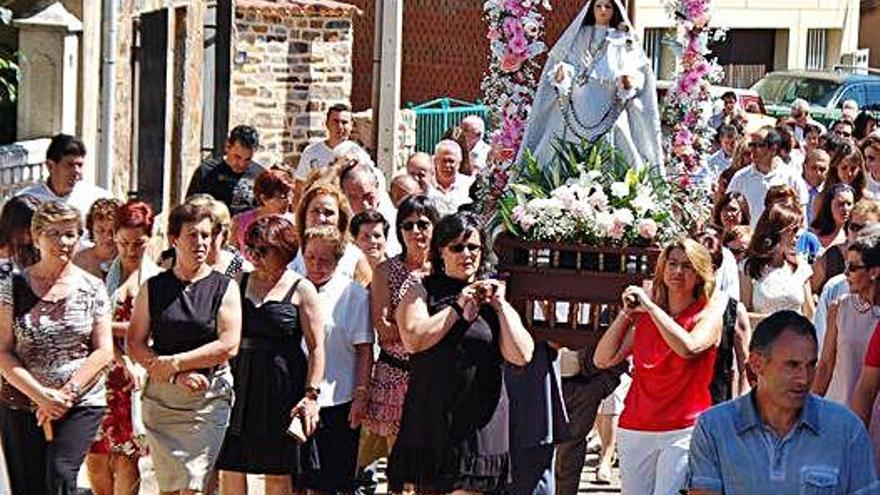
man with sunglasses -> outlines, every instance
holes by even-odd
[[[777,129],[770,127],[765,127],[753,134],[751,144],[754,157],[754,163],[736,173],[728,186],[728,192],[739,192],[745,196],[751,213],[750,227],[754,228],[765,208],[765,197],[770,188],[777,185],[789,185],[797,192],[799,207],[805,208],[809,198],[809,194],[798,172],[785,164],[780,156],[780,151],[784,146],[783,137]]]

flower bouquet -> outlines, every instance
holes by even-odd
[[[506,193],[499,202],[498,212],[501,221],[509,232],[523,240],[582,244],[590,246],[642,247],[659,244],[680,232],[672,213],[674,198],[671,187],[660,173],[649,167],[632,169],[621,153],[602,141],[593,145],[568,143],[560,140],[555,145],[557,151],[555,160],[549,165],[539,163],[531,153],[526,152],[520,170],[508,181]]]

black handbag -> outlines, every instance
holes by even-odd
[[[22,392],[13,386],[5,380],[0,379],[0,403],[11,409],[20,410],[28,410],[32,409],[32,401]]]

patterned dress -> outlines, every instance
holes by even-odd
[[[363,422],[368,430],[374,434],[383,437],[396,437],[399,432],[401,414],[409,380],[409,355],[404,348],[393,316],[404,294],[413,283],[418,281],[418,277],[410,273],[404,264],[402,256],[398,255],[388,261],[388,279],[390,299],[388,309],[392,319],[391,328],[377,331],[379,338],[380,356],[375,364],[371,381],[370,394],[366,415]]]
[[[132,382],[126,375],[124,366],[118,360],[114,360],[107,378],[107,407],[105,416],[99,428],[95,442],[92,446],[90,452],[96,454],[114,454],[137,458],[147,454],[147,450],[142,439],[137,438],[133,433],[132,410]],[[133,307],[133,297],[130,295],[122,301],[117,301],[113,316],[113,322],[121,322],[130,321]],[[115,345],[119,346],[123,345],[122,339],[115,339]]]

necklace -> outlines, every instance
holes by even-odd
[[[853,306],[856,311],[862,314],[866,313],[873,308],[873,304],[863,298],[861,294],[855,292],[853,299]]]

